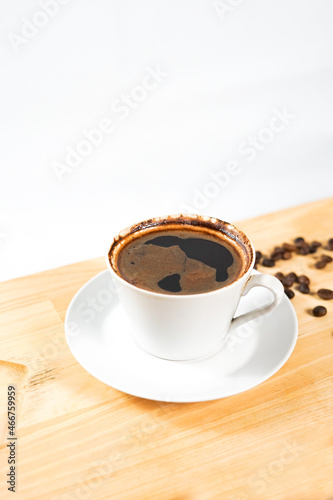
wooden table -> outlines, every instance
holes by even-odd
[[[147,499],[200,500],[212,499],[237,500],[327,500],[333,499],[332,353],[333,339],[332,335],[333,301],[325,301],[329,314],[321,318],[315,318],[306,310],[324,302],[316,296],[297,293],[293,301],[299,320],[299,338],[294,352],[280,371],[263,384],[244,393],[212,402],[189,404],[159,403],[127,395],[107,386],[95,379],[77,363],[66,344],[63,323],[67,307],[75,292],[89,279],[105,268],[104,258],[98,258],[0,284],[0,359],[25,364],[30,370],[18,423],[18,482],[15,496],[8,492],[3,481],[8,471],[7,448],[1,448],[1,473],[0,498],[17,498],[27,500]],[[269,251],[273,246],[301,235],[311,239],[326,240],[333,235],[333,200],[326,200],[241,222],[237,225],[250,236],[258,250]],[[273,273],[280,269],[309,275],[312,280],[311,289],[333,288],[333,262],[324,270],[314,269],[314,256],[298,256],[274,268],[266,268],[266,272]]]

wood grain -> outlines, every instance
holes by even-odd
[[[213,402],[188,404],[159,403],[126,395],[97,381],[76,362],[65,342],[63,322],[67,307],[75,292],[89,279],[105,268],[104,258],[100,258],[25,277],[0,284],[0,359],[25,365],[29,370],[29,378],[18,423],[18,486],[15,498],[30,500],[172,499],[177,500],[329,500],[333,499],[332,365],[333,301],[324,302],[329,314],[322,318],[314,318],[306,311],[323,302],[315,294],[307,296],[297,293],[293,301],[299,320],[299,340],[291,357],[280,371],[263,384],[242,394]],[[271,250],[274,246],[297,236],[321,240],[333,237],[333,199],[318,202],[241,222],[236,225],[248,234],[257,248],[265,252]],[[333,262],[324,271],[313,268],[314,256],[300,257],[264,271],[272,274],[281,269],[311,276],[313,290],[323,287],[333,288]],[[0,451],[1,471],[0,498],[11,498],[4,482],[8,469],[6,448]]]
[[[28,373],[27,367],[21,364],[0,360],[0,449],[8,444],[8,410],[8,406],[10,406],[10,417],[15,419],[15,415],[19,415],[25,391],[25,384]],[[14,437],[15,433],[14,429],[12,434]],[[7,395],[11,396],[10,401]],[[13,428],[15,427],[15,422]]]

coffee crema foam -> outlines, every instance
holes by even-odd
[[[215,290],[226,286],[237,280],[244,272],[247,264],[245,257],[234,241],[223,233],[199,226],[192,226],[184,224],[172,224],[168,226],[158,225],[129,235],[123,242],[116,255],[113,265],[118,275],[133,285],[146,290],[163,294],[182,295],[203,293]]]

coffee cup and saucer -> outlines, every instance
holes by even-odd
[[[65,320],[65,333],[70,350],[80,365],[96,378],[114,388],[132,395],[155,400],[171,402],[195,402],[223,398],[251,389],[271,377],[285,364],[295,347],[298,329],[296,314],[279,281],[275,277],[254,271],[255,249],[248,237],[234,226],[215,218],[188,214],[154,218],[134,225],[122,231],[113,239],[106,258],[108,269],[94,277],[79,290],[70,303]]]

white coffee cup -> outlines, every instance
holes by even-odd
[[[248,237],[234,226],[216,218],[188,214],[184,215],[173,215],[151,219],[132,226],[124,230],[114,238],[106,258],[121,303],[132,324],[132,332],[138,344],[146,351],[158,357],[170,360],[191,360],[207,356],[219,350],[224,344],[231,329],[269,312],[279,304],[284,294],[283,287],[279,280],[270,275],[261,274],[251,275],[255,260],[255,251]],[[142,235],[158,227],[165,228],[173,224],[182,224],[205,228],[220,232],[234,244],[241,253],[245,263],[244,269],[240,276],[230,284],[219,289],[203,293],[184,295],[174,295],[149,291],[133,285],[120,276],[116,263],[116,257],[130,237]],[[241,297],[247,294],[250,289],[257,286],[264,287],[271,291],[273,296],[272,302],[240,316],[234,316]]]

